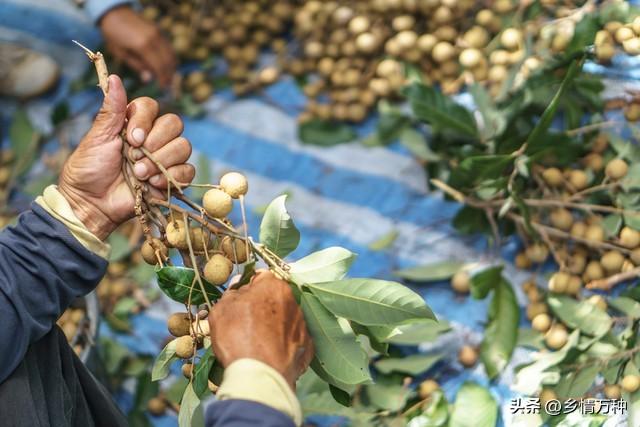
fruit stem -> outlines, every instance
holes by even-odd
[[[285,264],[283,260],[278,257],[274,255],[269,254],[265,247],[261,244],[255,243],[251,237],[249,237],[248,240],[254,252],[258,254],[270,268],[271,268],[285,280],[291,283],[291,277],[289,273],[282,268],[281,264]]]
[[[594,280],[586,284],[586,289],[596,289],[608,291],[617,285],[628,280],[636,278],[640,276],[640,266],[633,269],[625,272],[619,273],[609,277],[602,279]]]
[[[190,235],[190,231],[188,213],[183,211],[183,219],[185,226],[185,233],[189,251],[189,255],[192,263],[196,279],[199,285],[204,297],[207,307],[211,310],[211,303],[206,292],[204,285],[200,276],[199,270],[194,253]]]

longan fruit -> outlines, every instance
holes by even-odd
[[[627,40],[631,39],[635,36],[633,31],[631,28],[625,27],[624,26],[619,28],[615,31],[614,39],[619,43],[622,43]]]
[[[605,168],[605,173],[610,179],[614,180],[618,180],[622,178],[627,174],[628,170],[628,166],[626,162],[621,159],[617,158],[608,162]]]
[[[181,371],[183,375],[186,379],[191,379],[193,372],[193,364],[191,363],[184,363],[182,366]]]
[[[478,352],[472,347],[468,345],[463,345],[458,354],[458,359],[463,366],[468,368],[473,366],[477,363],[478,357]]]
[[[515,260],[514,262],[516,267],[520,269],[527,269],[531,268],[532,264],[531,260],[527,257],[526,253],[519,253],[515,256]]]
[[[497,49],[490,54],[489,59],[490,63],[494,65],[508,65],[509,63],[509,54],[510,53],[505,50],[499,49]]]
[[[433,49],[438,42],[438,39],[434,35],[430,34],[422,34],[418,39],[416,44],[419,50],[424,53],[431,53]]]
[[[522,32],[520,30],[513,28],[506,28],[502,33],[500,37],[500,41],[502,45],[507,49],[512,50],[519,49],[517,48],[523,44]]]
[[[632,122],[636,122],[636,121],[640,120],[640,104],[634,102],[630,104],[625,107],[623,112],[626,120]]]
[[[10,167],[6,166],[0,166],[0,187],[4,186],[8,183],[10,179],[12,174],[12,170]]]
[[[224,218],[233,210],[233,204],[232,197],[225,191],[215,188],[206,191],[203,197],[203,207],[209,216],[216,218]]]
[[[587,226],[584,234],[584,238],[591,241],[600,242],[604,241],[605,237],[605,233],[603,228],[597,224],[592,224]]]
[[[402,15],[394,18],[391,25],[394,30],[398,32],[409,30],[413,28],[415,24],[415,18],[410,15]]]
[[[193,356],[195,351],[193,338],[189,335],[185,335],[179,337],[175,339],[176,344],[175,347],[175,353],[179,358],[184,359],[188,359]]]
[[[630,257],[631,261],[636,265],[640,265],[640,248],[636,248],[631,252]]]
[[[557,350],[561,348],[567,343],[568,339],[568,334],[567,330],[563,327],[559,325],[556,325],[549,329],[549,330],[545,336],[545,342],[548,347],[554,350]]]
[[[191,94],[195,102],[201,103],[207,100],[213,93],[213,86],[208,83],[204,82],[195,86],[192,91]]]
[[[605,270],[608,274],[612,274],[620,272],[625,259],[623,255],[618,251],[614,250],[610,250],[605,253],[600,259],[600,263]]]
[[[201,70],[197,70],[192,72],[188,74],[184,82],[185,86],[187,89],[191,89],[204,82],[205,82],[206,78],[206,74],[202,71]]]
[[[171,314],[167,321],[167,327],[170,333],[175,337],[180,337],[185,336],[190,334],[190,324],[189,317],[188,313],[184,312],[179,312]]]
[[[258,80],[260,84],[265,85],[270,85],[274,83],[278,80],[280,72],[276,67],[270,66],[272,67],[266,67],[258,72]]]
[[[469,293],[470,289],[470,277],[467,271],[459,271],[454,274],[451,280],[451,286],[454,291],[458,293],[464,294]]]
[[[537,331],[543,333],[548,331],[551,326],[551,319],[549,315],[545,313],[541,313],[534,317],[532,321],[532,328]]]
[[[165,400],[159,397],[154,397],[149,400],[147,404],[147,409],[150,414],[154,416],[160,416],[165,413],[167,408],[167,404]]]
[[[248,192],[248,184],[247,180],[245,176],[237,172],[229,172],[222,176],[220,180],[220,185],[225,192],[233,198],[236,199]]]
[[[192,237],[192,245],[194,250],[198,252],[204,252],[206,248],[210,247],[210,242],[211,238],[209,233],[202,228],[199,227],[191,229]]]
[[[168,222],[165,232],[166,234],[166,239],[170,246],[179,249],[184,250],[188,249],[187,234],[186,225],[185,227],[184,221],[177,219]]]
[[[462,66],[468,69],[473,68],[479,65],[483,58],[482,52],[475,48],[467,48],[462,51],[459,56],[459,61]]]
[[[564,181],[562,172],[557,168],[551,167],[544,170],[542,174],[543,179],[549,186],[554,187],[558,187],[562,185]]]
[[[595,280],[601,279],[605,276],[604,270],[599,262],[594,260],[595,261],[590,261],[587,265],[583,274],[583,281],[588,282]]]
[[[393,59],[384,59],[377,65],[376,70],[377,75],[383,78],[388,78],[393,75],[402,74],[402,65],[397,61]]]
[[[479,26],[473,26],[463,35],[463,39],[470,47],[480,49],[484,48],[487,44],[489,40],[489,35],[487,31],[483,28]]]
[[[419,398],[423,400],[429,397],[435,391],[440,389],[439,385],[436,381],[431,379],[428,379],[423,381],[419,384],[418,391]]]
[[[604,388],[604,394],[606,398],[611,399],[617,400],[621,398],[621,387],[616,384],[607,384]]]
[[[565,293],[567,289],[570,279],[570,275],[564,272],[560,271],[553,274],[549,280],[548,287],[551,292],[558,293]]]
[[[602,156],[598,153],[591,153],[583,158],[583,164],[588,168],[596,172],[602,170],[604,166],[604,161]]]
[[[585,256],[581,254],[573,254],[568,258],[567,263],[567,267],[569,271],[573,274],[582,274],[584,271],[586,266],[587,260]]]
[[[561,230],[567,231],[571,228],[573,221],[573,217],[570,211],[566,209],[562,208],[557,208],[552,211],[550,216],[551,224],[555,227]]]
[[[588,187],[589,182],[587,174],[581,170],[571,170],[568,175],[568,181],[571,186],[577,191],[583,190]]]
[[[454,46],[450,43],[445,41],[441,41],[436,44],[433,49],[431,53],[432,57],[435,61],[439,63],[443,63],[451,59],[455,56],[456,50]]]
[[[579,294],[581,289],[582,289],[582,281],[579,276],[575,275],[571,275],[568,283],[566,293],[570,295],[577,295]]]
[[[640,246],[640,232],[637,231],[629,227],[626,226],[621,229],[619,236],[620,245],[624,246],[624,247],[629,249],[633,249]]]
[[[489,68],[488,75],[488,79],[492,82],[499,83],[503,81],[507,77],[508,71],[506,67],[502,65],[494,65]]]
[[[369,30],[370,24],[369,18],[365,16],[356,16],[349,21],[348,28],[352,34],[356,35]]]
[[[486,27],[490,25],[495,17],[494,12],[489,9],[483,9],[479,11],[478,11],[476,15],[475,20],[478,24],[484,27]]]
[[[636,37],[632,37],[632,38],[626,40],[622,43],[624,51],[628,54],[631,55],[639,55],[640,53],[640,38]]]
[[[202,336],[209,336],[210,334],[210,326],[208,320],[209,319],[204,319],[200,320],[195,320],[192,325],[192,330],[193,330],[195,334]]]
[[[535,286],[528,290],[526,292],[527,297],[531,303],[538,302],[542,300],[542,294],[538,288],[534,285]]]
[[[526,253],[529,259],[534,263],[543,263],[547,258],[549,254],[549,250],[548,250],[547,246],[541,243],[535,243],[526,248]]]
[[[159,257],[163,261],[168,258],[168,249],[165,245],[160,239],[156,238],[148,239],[142,244],[140,252],[145,262],[151,265],[155,265],[158,264],[158,258],[156,255],[156,249],[159,253]]]
[[[205,265],[203,273],[206,280],[215,285],[222,285],[228,280],[233,268],[232,262],[222,254],[214,254]]]
[[[585,235],[587,230],[587,226],[584,222],[580,221],[576,221],[571,227],[570,232],[571,236],[579,238],[584,238]]]
[[[640,376],[636,375],[627,375],[622,378],[620,385],[623,390],[628,393],[633,393],[640,389]]]
[[[601,62],[608,62],[615,56],[616,50],[612,43],[606,43],[595,47],[595,51],[597,59]]]
[[[229,236],[225,236],[221,242],[221,248],[227,258],[240,264],[244,263],[248,258],[248,256],[246,248],[246,244],[241,240],[233,238]]]
[[[538,315],[544,313],[548,313],[548,309],[547,305],[543,302],[533,302],[527,306],[527,317],[530,321]]]

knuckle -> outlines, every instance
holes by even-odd
[[[182,133],[184,126],[182,119],[176,114],[172,113],[168,113],[163,116],[163,120],[170,126],[175,128],[179,130],[179,133]]]
[[[156,115],[159,108],[159,105],[157,101],[152,98],[145,96],[143,97],[138,98],[133,102],[137,104],[137,108],[144,109],[153,112],[153,115]]]

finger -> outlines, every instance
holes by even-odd
[[[140,53],[145,63],[149,66],[151,70],[158,80],[161,86],[166,86],[170,81],[170,79],[165,68],[166,65],[158,54],[157,50],[153,45],[147,49],[143,49]]]
[[[144,147],[152,153],[154,153],[162,147],[182,134],[184,128],[182,120],[175,114],[169,113],[161,116],[156,119],[144,142]]]
[[[153,159],[146,157],[136,162],[133,167],[134,174],[141,180],[146,180],[162,172],[158,164],[162,166],[166,169],[184,163],[189,159],[192,150],[191,145],[187,139],[183,137],[178,137],[152,154]]]
[[[162,64],[161,71],[162,69],[162,74],[158,76],[159,83],[165,87],[169,85],[175,72],[176,64],[176,59],[172,47],[164,37],[160,36],[155,43],[157,54]]]
[[[190,183],[194,179],[195,175],[195,166],[188,164],[181,164],[176,166],[170,167],[167,171],[171,176],[174,180],[181,184],[184,183]],[[167,178],[162,174],[158,174],[153,176],[148,180],[149,184],[157,189],[163,190],[167,189],[168,183]]]
[[[127,137],[130,144],[136,147],[141,146],[145,141],[151,130],[158,115],[159,107],[157,102],[151,98],[147,97],[141,97],[132,101],[127,108],[127,116],[128,120],[127,129]]]

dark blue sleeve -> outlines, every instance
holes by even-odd
[[[273,408],[253,401],[232,399],[232,400],[217,401],[209,406],[206,413],[206,427],[296,427],[291,417]]]
[[[22,214],[16,226],[6,229],[0,233],[0,384],[6,379],[21,361],[29,345],[42,337],[51,330],[55,322],[73,299],[91,292],[97,285],[106,271],[107,261],[83,247],[71,234],[65,226],[49,214],[41,207],[34,203],[31,210]]]

